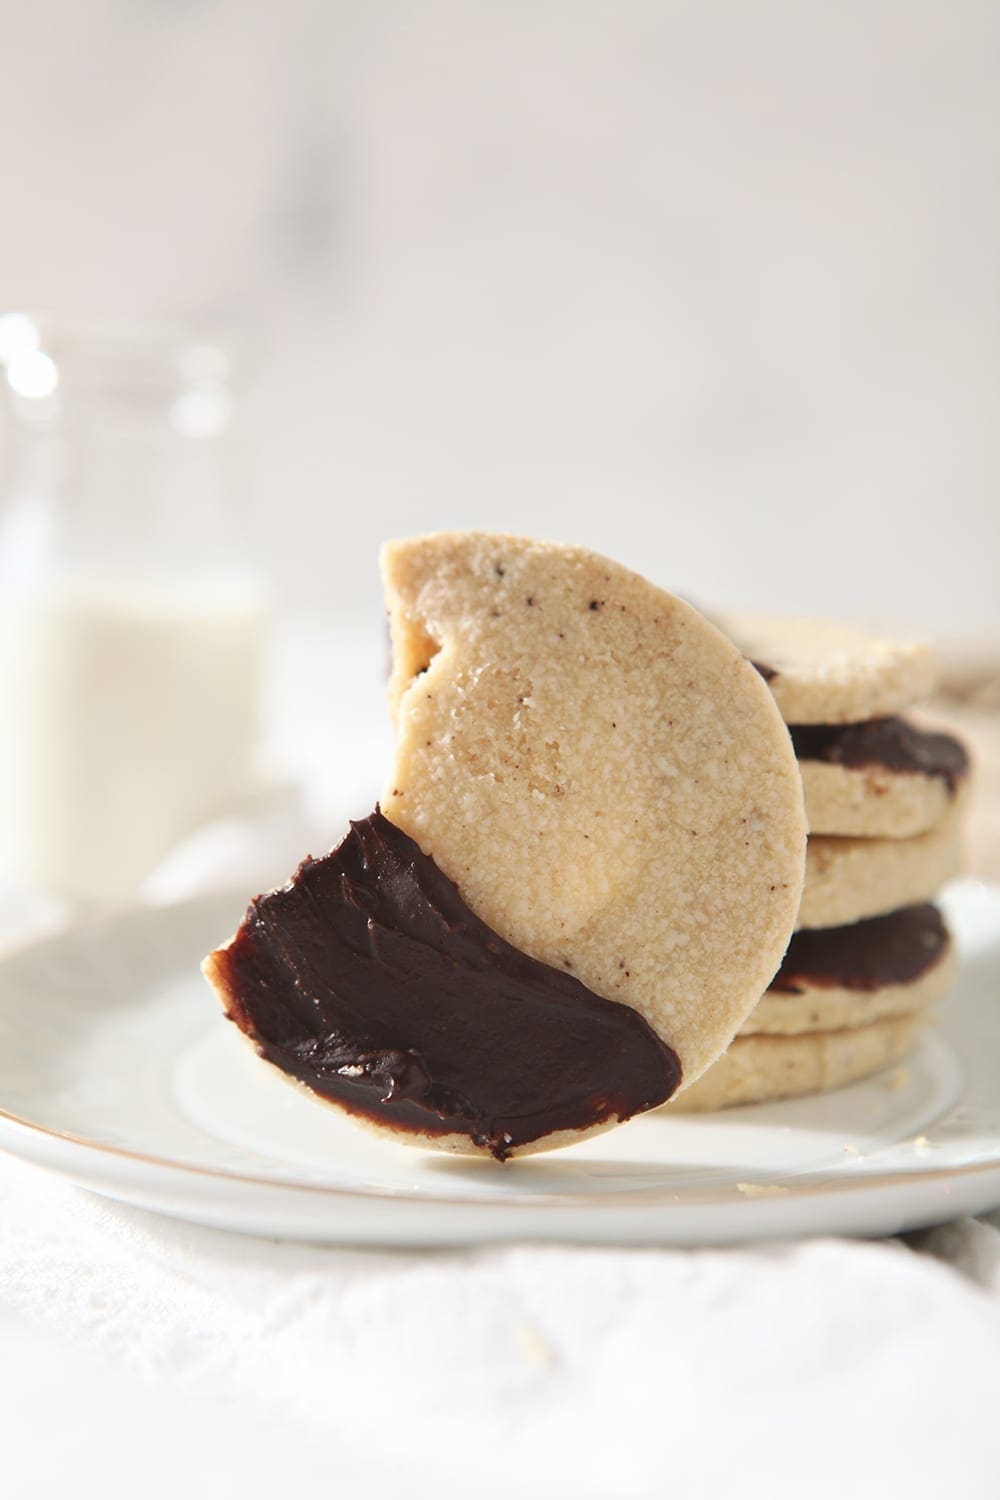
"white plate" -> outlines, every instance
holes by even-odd
[[[579,1146],[505,1165],[410,1150],[372,1136],[291,1088],[261,1063],[223,1017],[197,970],[200,957],[235,925],[242,904],[231,896],[142,911],[46,939],[0,960],[0,1146],[100,1193],[174,1216],[234,1230],[317,1241],[380,1244],[437,1244],[519,1239],[601,1242],[718,1243],[809,1233],[888,1234],[1000,1206],[1000,891],[964,881],[945,900],[965,957],[960,984],[941,1010],[941,1023],[902,1066],[822,1098],[734,1110],[709,1118],[653,1113]]]

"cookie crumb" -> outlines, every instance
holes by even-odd
[[[517,1343],[521,1354],[525,1361],[543,1370],[551,1369],[555,1363],[555,1353],[551,1346],[534,1325],[526,1322],[519,1325],[517,1332]]]

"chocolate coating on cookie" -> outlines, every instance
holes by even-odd
[[[949,735],[922,731],[898,717],[891,716],[848,725],[790,725],[789,729],[797,757],[841,766],[847,769],[863,769],[876,766],[895,772],[941,778],[953,794],[969,770],[968,756],[961,743]]]
[[[682,1079],[679,1059],[634,1009],[594,994],[575,978],[534,959],[504,941],[468,908],[458,890],[416,843],[375,809],[328,856],[305,860],[287,886],[253,900],[234,939],[207,960],[207,971],[232,1019],[267,1061],[350,1112],[406,1133],[435,1136],[462,1134],[501,1161],[515,1148],[553,1132],[576,1130],[627,1117],[670,1099]]]
[[[885,986],[912,983],[938,962],[951,940],[938,907],[928,902],[843,926],[795,932],[780,968],[768,990],[793,994],[829,985],[856,991],[873,991]]]

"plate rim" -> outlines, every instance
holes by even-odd
[[[360,1182],[344,1185],[279,1178],[173,1158],[109,1143],[46,1125],[0,1106],[0,1150],[17,1155],[6,1143],[13,1136],[58,1143],[86,1153],[154,1170],[158,1174],[179,1175],[275,1193],[304,1193],[317,1200],[356,1200],[411,1209],[510,1209],[540,1211],[614,1209],[621,1213],[638,1207],[680,1211],[689,1207],[740,1207],[746,1212],[761,1204],[866,1194],[875,1191],[967,1180],[1000,1173],[1000,1134],[996,1138],[996,1157],[949,1167],[922,1165],[861,1175],[831,1175],[829,1169],[785,1177],[775,1184],[754,1182],[749,1168],[747,1181],[725,1186],[638,1188],[599,1196],[582,1191],[486,1193],[476,1188],[450,1192],[421,1188],[381,1187]],[[128,905],[104,912],[97,923],[81,918],[0,946],[0,966],[12,960],[29,959],[33,952],[128,922],[176,916],[245,898],[229,885],[169,903]],[[995,904],[1000,919],[1000,883],[975,881]],[[510,1170],[511,1164],[483,1164],[487,1170]],[[455,1153],[454,1161],[475,1160]]]
[[[198,1164],[116,1146],[38,1123],[0,1107],[0,1124],[34,1136],[162,1172],[187,1174],[235,1185],[284,1192],[304,1192],[322,1198],[362,1198],[369,1201],[420,1206],[492,1208],[506,1206],[522,1209],[595,1208],[595,1195],[584,1193],[508,1193],[501,1196],[474,1191],[443,1193],[422,1189],[382,1188],[360,1183],[349,1186],[282,1179]],[[1000,1136],[995,1160],[950,1167],[923,1167],[855,1176],[837,1177],[822,1173],[793,1176],[772,1185],[746,1181],[721,1191],[708,1188],[643,1188],[600,1196],[601,1209],[612,1205],[617,1209],[654,1206],[666,1208],[696,1203],[702,1206],[744,1204],[764,1198],[801,1199],[969,1178],[993,1172],[1000,1174]]]

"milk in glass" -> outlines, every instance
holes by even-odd
[[[7,875],[88,903],[127,900],[173,844],[207,820],[236,808],[255,786],[265,609],[261,583],[239,559],[239,531],[231,459],[232,400],[223,359],[217,350],[194,350],[173,342],[61,338],[29,320],[13,353],[0,318],[0,371],[6,399],[0,453],[6,475],[0,525],[0,860]]]

